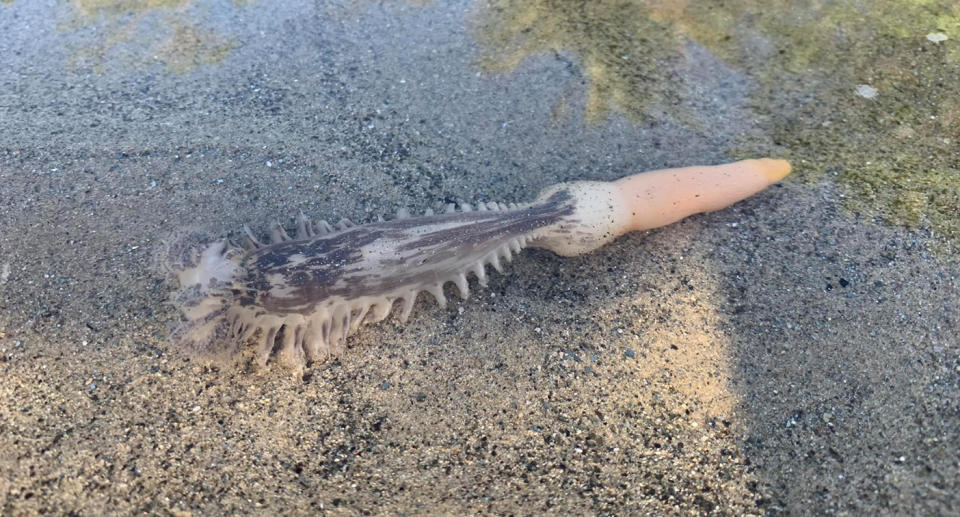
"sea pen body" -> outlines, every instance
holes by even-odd
[[[246,249],[192,235],[171,248],[169,260],[181,286],[175,295],[184,319],[175,336],[188,350],[205,357],[224,358],[238,357],[244,342],[255,337],[258,343],[257,362],[264,364],[273,357],[293,369],[341,350],[345,338],[362,324],[386,319],[397,301],[401,301],[400,319],[407,320],[419,292],[428,291],[445,306],[444,284],[453,282],[464,299],[469,295],[468,275],[476,276],[481,286],[486,284],[485,265],[499,269],[525,246],[547,248],[561,255],[575,255],[593,250],[629,231],[650,227],[658,219],[638,216],[638,210],[657,204],[640,198],[656,191],[656,185],[638,179],[641,173],[617,182],[576,182],[551,186],[534,202],[520,206],[486,203],[412,217],[403,212],[395,219],[358,226],[343,220],[334,227],[324,222],[314,224],[301,214],[295,239],[278,225],[272,229],[270,244],[260,243],[250,231]],[[717,200],[692,196],[693,204],[683,205],[682,192],[671,193],[677,199],[667,203],[666,217],[673,219],[715,207]],[[727,205],[770,184],[759,162],[746,168],[739,162],[744,169],[756,183],[735,191]],[[662,175],[661,182],[694,181],[704,170],[675,169],[681,176]],[[697,209],[702,201],[713,203]]]

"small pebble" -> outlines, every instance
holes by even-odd
[[[636,354],[634,350],[627,348],[624,353],[627,357],[631,358],[635,358]]]
[[[856,94],[864,98],[871,99],[876,97],[878,93],[877,89],[869,85],[863,84],[856,87]]]

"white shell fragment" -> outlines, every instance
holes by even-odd
[[[867,99],[872,99],[876,97],[878,93],[878,90],[872,86],[866,84],[858,85],[855,91],[857,95]]]

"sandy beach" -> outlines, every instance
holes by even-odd
[[[956,214],[960,204],[958,41],[947,27],[960,13],[946,2],[935,18],[857,25],[876,37],[822,44],[778,41],[750,1],[722,18],[733,35],[708,37],[692,12],[620,7],[616,18],[665,28],[634,42],[602,11],[540,11],[503,2],[236,1],[6,1],[0,4],[0,515],[959,515],[960,494],[960,268]],[[299,210],[316,219],[364,222],[459,201],[528,202],[545,186],[571,180],[611,180],[644,170],[731,161],[750,156],[785,157],[796,169],[788,180],[730,208],[623,238],[589,255],[564,259],[544,250],[526,250],[463,302],[449,285],[446,309],[423,294],[406,325],[394,318],[360,329],[343,354],[295,375],[277,365],[218,368],[193,361],[167,339],[179,316],[168,300],[172,281],[155,263],[163,239],[186,227],[238,239],[245,223],[263,234],[275,220],[291,228]],[[850,53],[850,77],[834,72],[824,55]],[[831,11],[820,14],[843,33],[846,19]],[[805,24],[796,6],[782,16]]]

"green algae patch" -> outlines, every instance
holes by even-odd
[[[169,37],[156,47],[157,53],[166,65],[168,70],[177,73],[187,73],[199,66],[217,64],[227,57],[236,46],[236,42],[230,39],[193,25],[187,24],[173,23]]]
[[[591,122],[602,121],[612,112],[621,112],[635,119],[647,118],[653,110],[675,105],[684,86],[676,81],[673,63],[681,57],[678,45],[682,43],[670,28],[652,19],[642,3],[625,1],[574,2],[551,0],[496,0],[478,10],[474,18],[473,31],[480,48],[479,68],[486,73],[510,72],[529,56],[545,53],[568,53],[576,56],[587,84],[586,119]]]
[[[906,157],[902,161],[873,164],[860,168],[849,175],[845,182],[855,191],[854,204],[863,212],[872,211],[874,206],[886,206],[892,208],[886,215],[892,222],[910,227],[926,226],[940,230],[949,239],[954,240],[960,238],[955,224],[960,203],[959,171],[939,168],[930,169],[924,164],[914,164],[906,169],[903,164],[912,162],[914,157]]]
[[[89,18],[105,14],[120,15],[153,10],[178,8],[189,4],[192,0],[71,0],[70,4],[77,15]]]
[[[676,99],[688,91],[675,70],[686,44],[694,43],[706,48],[729,65],[752,76],[758,85],[752,95],[752,108],[772,141],[742,141],[729,151],[733,156],[777,155],[793,160],[799,176],[814,181],[828,173],[841,187],[845,208],[862,216],[933,233],[948,253],[960,248],[960,3],[950,0],[876,0],[867,8],[859,1],[736,0],[726,1],[599,0],[594,2],[494,0],[477,11],[474,27],[480,50],[480,69],[489,72],[508,72],[533,53],[574,54],[587,84],[586,121],[599,122],[616,110],[636,120],[657,117],[657,110],[678,110]],[[693,118],[670,112],[686,123]]]
[[[729,44],[713,47],[730,62],[750,69],[761,85],[755,93],[756,109],[767,116],[769,131],[776,143],[787,149],[801,175],[813,181],[829,173],[842,189],[845,208],[862,216],[933,233],[937,251],[955,257],[960,245],[960,69],[956,34],[960,3],[879,1],[868,16],[852,11],[841,3],[821,12],[816,23],[788,28],[771,16],[769,26],[763,26],[761,17],[752,17],[777,51],[766,62],[750,64],[750,56]],[[743,151],[763,152],[762,144],[742,142]],[[936,31],[949,37],[944,41],[934,41],[926,37]],[[784,19],[797,19],[787,10],[781,13]]]
[[[931,231],[943,245],[941,251],[957,250],[960,240],[960,163],[957,144],[960,134],[957,125],[946,121],[952,117],[948,104],[935,89],[926,88],[912,80],[898,83],[892,92],[880,87],[874,99],[853,99],[815,108],[812,112],[826,123],[814,124],[803,116],[781,120],[773,133],[786,146],[808,163],[807,172],[812,180],[825,173],[835,174],[845,196],[845,207],[856,213],[911,228],[921,228]]]
[[[163,64],[169,73],[188,73],[200,66],[217,64],[227,57],[237,43],[231,38],[200,24],[206,10],[192,0],[72,0],[69,4],[72,18],[61,26],[61,30],[84,31],[91,27],[96,27],[95,36],[86,47],[74,53],[70,61],[74,68],[89,67],[97,73],[104,73],[112,66],[137,69],[147,68],[158,63]],[[234,2],[235,6],[242,7],[241,3]]]

